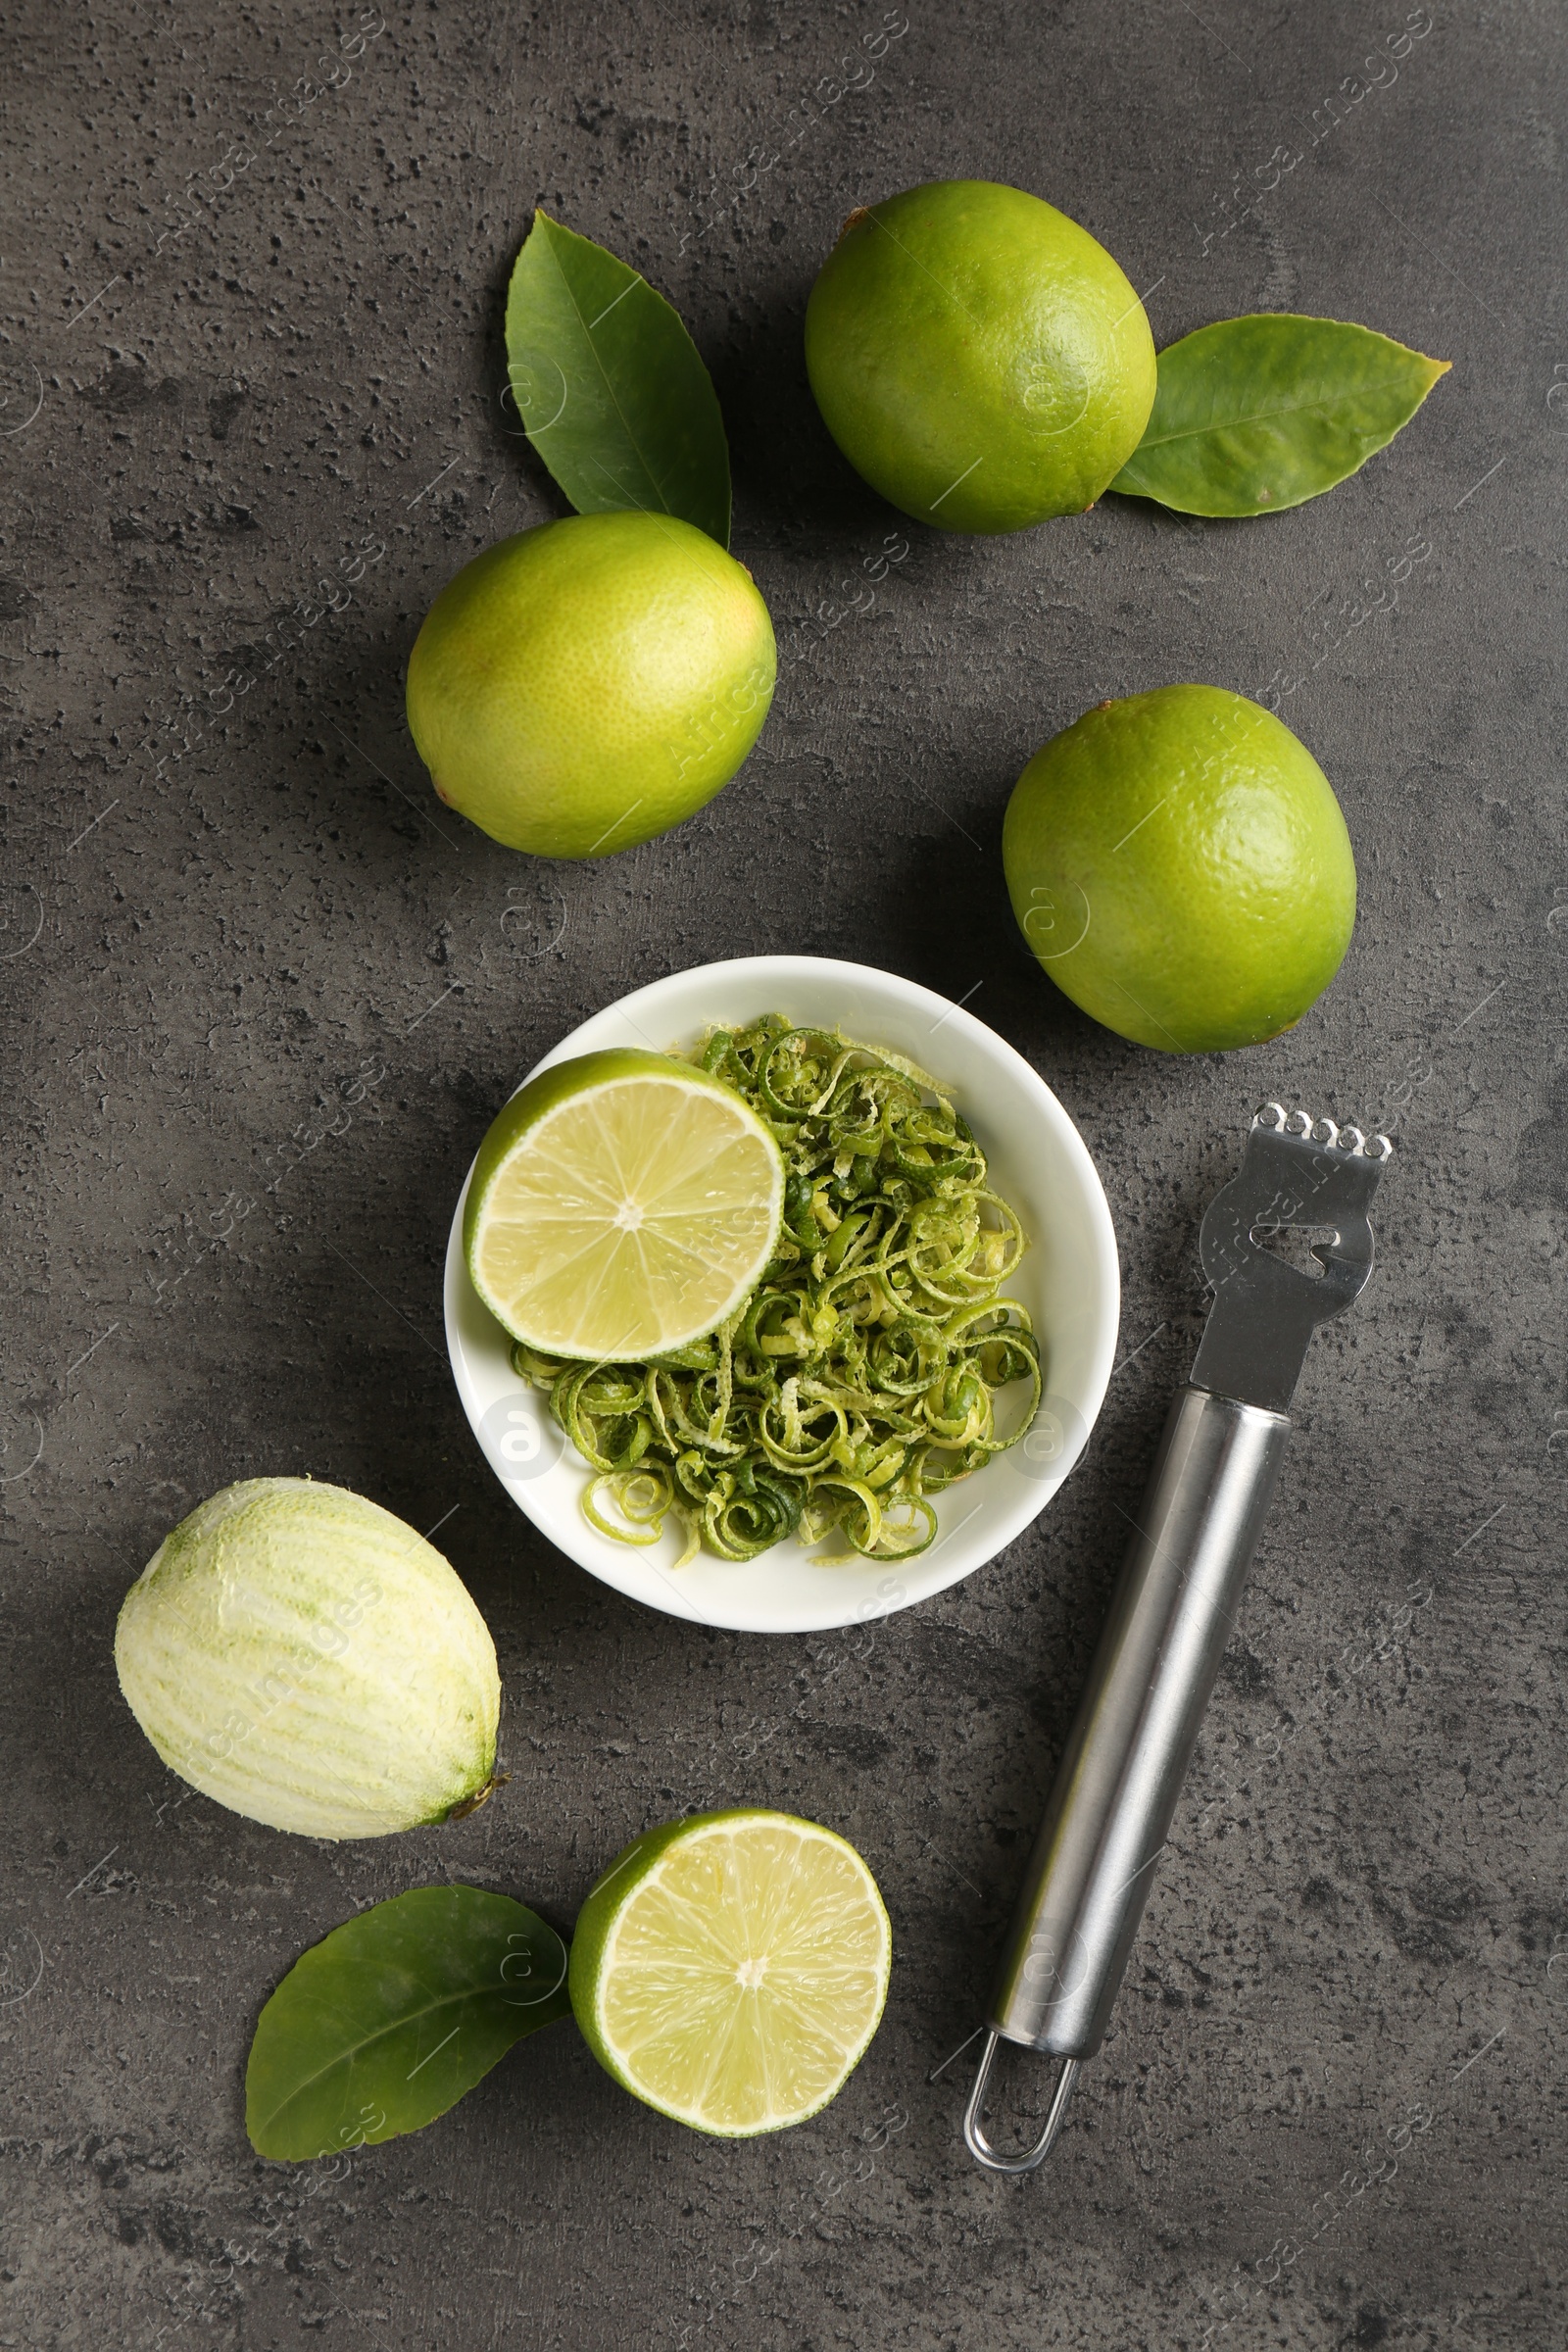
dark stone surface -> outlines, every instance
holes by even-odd
[[[358,52],[352,13],[20,4],[6,35],[3,276],[6,1066],[4,2192],[0,2199],[0,2345],[161,2347],[1549,2347],[1566,2331],[1561,2074],[1568,1970],[1561,1825],[1564,1157],[1563,484],[1565,51],[1550,8],[1437,6],[1392,81],[1352,96],[1406,11],[1157,0],[914,9],[865,84],[810,119],[789,113],[884,23],[876,6],[398,7]],[[1033,1058],[1084,1127],[1118,1221],[1130,1349],[1084,1467],[1028,1540],[850,1660],[842,1642],[710,1636],[620,1602],[538,1543],[479,1461],[444,1363],[437,1277],[451,1202],[488,1115],[530,1060],[592,1008],[671,966],[765,948],[852,954],[961,997]],[[771,603],[788,664],[761,747],[727,793],[679,833],[598,866],[536,866],[439,810],[403,729],[400,673],[419,614],[471,551],[560,504],[499,403],[504,280],[535,201],[628,255],[680,306],[714,372],[734,437],[740,552]],[[445,1873],[515,1890],[566,1922],[602,1861],[645,1822],[754,1797],[844,1829],[887,1890],[900,1955],[885,2029],[835,2108],[775,2141],[707,2145],[624,2099],[564,2027],[523,2046],[447,2120],[324,2182],[253,2158],[241,2129],[241,2070],[256,2010],[295,1953],[358,1905]],[[1048,2174],[1014,2186],[980,2175],[957,2140],[969,2033],[1119,1555],[1118,1533],[1201,1315],[1195,1222],[1264,1093],[1398,1126],[1372,1293],[1315,1350],[1282,1494],[1114,2026]],[[854,203],[953,172],[1017,180],[1102,236],[1148,296],[1156,339],[1264,306],[1362,318],[1455,364],[1414,427],[1330,499],[1254,525],[1184,527],[1133,503],[991,543],[906,529],[837,460],[806,394],[799,326],[810,276]],[[309,1471],[358,1487],[443,1538],[497,1634],[512,1787],[465,1826],[342,1850],[253,1829],[169,1781],[117,1695],[110,1638],[122,1592],[181,1511],[241,1474]],[[1192,676],[1260,693],[1279,669],[1304,677],[1286,711],[1342,792],[1363,880],[1358,933],[1338,984],[1291,1038],[1230,1058],[1161,1059],[1083,1021],[1020,952],[1000,887],[1000,813],[1026,755],[1095,699]],[[899,531],[909,547],[868,612],[815,641],[809,615]],[[1393,612],[1348,625],[1362,583],[1418,534],[1431,544]],[[382,544],[335,614],[299,606]],[[719,219],[758,146],[780,159]]]

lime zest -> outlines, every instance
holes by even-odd
[[[876,1561],[906,1560],[929,1548],[939,1533],[931,1498],[1018,1442],[1032,1422],[1042,1390],[1040,1349],[1024,1307],[999,1295],[1028,1247],[1018,1216],[988,1185],[986,1159],[965,1121],[925,1074],[901,1056],[771,1013],[741,1029],[712,1028],[690,1059],[733,1088],[771,1130],[785,1160],[784,1217],[773,1255],[754,1289],[708,1338],[643,1361],[598,1362],[548,1355],[520,1341],[512,1350],[514,1369],[549,1393],[552,1415],[596,1476],[582,1501],[590,1525],[614,1542],[651,1545],[671,1516],[686,1529],[682,1567],[704,1546],[724,1560],[748,1561],[791,1535],[810,1545],[838,1534],[854,1552]],[[998,1430],[997,1392],[1027,1380],[1029,1403],[1005,1436]]]

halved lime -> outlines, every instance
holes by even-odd
[[[836,2095],[867,2048],[883,2011],[891,1962],[891,1925],[872,1875],[853,1846],[827,1829],[775,1811],[737,1809],[693,1817],[644,1834],[616,1859],[590,1894],[575,1926],[567,1984],[577,2024],[600,2062],[623,2086],[659,2111],[707,2133],[739,2137],[786,2128],[813,2115]]]
[[[476,1159],[464,1221],[468,1272],[481,1298],[514,1337],[549,1355],[628,1362],[674,1349],[711,1333],[755,1287],[776,1247],[785,1177],[779,1148],[768,1128],[731,1087],[692,1065],[652,1053],[620,1049],[579,1056],[542,1072],[513,1098],[490,1128]]]

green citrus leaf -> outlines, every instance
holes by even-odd
[[[566,1947],[557,1933],[526,1907],[506,1896],[463,1885],[418,1888],[374,1906],[342,1925],[301,1957],[262,2010],[246,2070],[246,2125],[252,2144],[262,2156],[303,2161],[414,2132],[442,2114],[478,2082],[518,2038],[567,2013]]]
[[[1260,314],[1225,320],[1197,330],[1158,354],[1155,403],[1141,443],[1109,487],[1116,492],[1152,499],[1179,512],[1220,518],[1275,512],[1318,496],[1357,469],[1406,423],[1447,367],[1361,325],[1291,315]]]
[[[567,498],[582,513],[635,509],[678,516],[728,546],[731,505],[728,450],[719,406],[707,369],[676,312],[636,271],[592,241],[565,228],[539,210],[512,273],[505,322],[511,391],[529,440]]]

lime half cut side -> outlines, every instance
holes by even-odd
[[[547,1354],[602,1361],[635,1361],[686,1346],[715,1330],[755,1287],[776,1248],[785,1174],[779,1148],[768,1128],[732,1088],[692,1065],[652,1053],[622,1050],[590,1054],[551,1066],[522,1088],[493,1123],[475,1162],[465,1217],[465,1254],[476,1292],[513,1337]]]
[[[867,2048],[883,2011],[891,1962],[891,1929],[868,1866],[845,1839],[817,1825],[773,1811],[736,1810],[699,1816],[648,1833],[616,1860],[588,1898],[573,1934],[568,1982],[576,2022],[600,2062],[627,2090],[667,2116],[710,2134],[738,2137],[783,2129],[811,2117],[836,2095]]]

